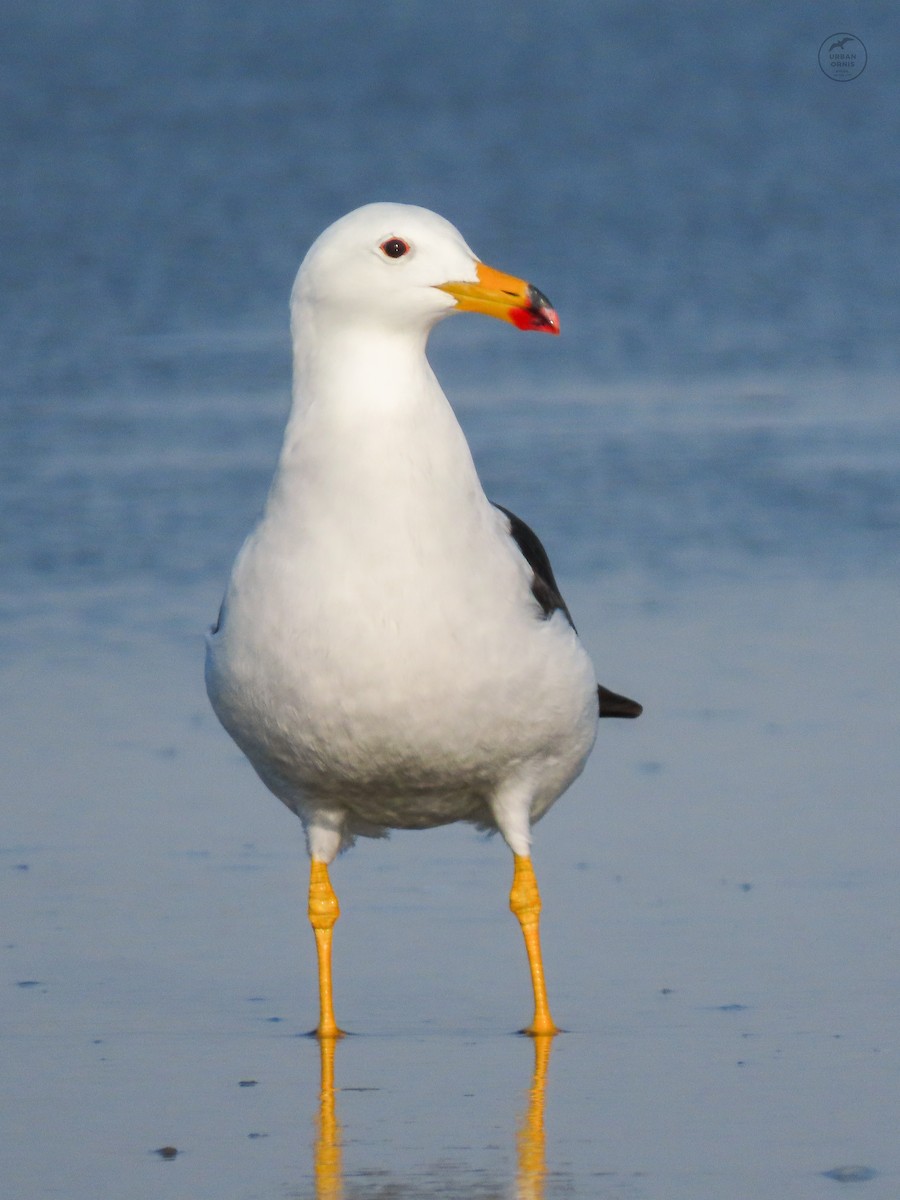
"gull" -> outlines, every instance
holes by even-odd
[[[556,1033],[547,998],[539,935],[540,895],[531,859],[531,827],[579,775],[594,744],[599,716],[636,717],[641,705],[598,685],[540,540],[519,517],[487,500],[462,431],[425,355],[428,333],[442,318],[459,311],[486,313],[526,330],[559,333],[558,316],[545,296],[529,283],[483,264],[449,221],[419,206],[375,202],[343,216],[315,241],[301,265],[291,296],[293,399],[280,457],[262,517],[237,556],[217,620],[207,639],[206,682],[212,708],[267,787],[302,820],[311,861],[308,914],[315,935],[319,986],[319,1039],[340,1037],[332,999],[331,936],[340,911],[327,866],[359,836],[382,837],[389,829],[426,829],[461,820],[500,833],[514,855],[510,906],[522,927],[532,982],[534,1017],[524,1032],[538,1037]]]

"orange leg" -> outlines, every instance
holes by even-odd
[[[340,914],[338,901],[330,882],[326,863],[314,859],[311,863],[308,914],[315,936],[318,961],[320,1012],[319,1023],[315,1033],[320,1038],[340,1038],[343,1034],[336,1024],[333,1008],[331,953],[333,927]]]
[[[541,900],[530,857],[514,855],[514,875],[510,898],[510,908],[519,920],[523,932],[532,980],[535,1008],[533,1022],[522,1032],[534,1036],[553,1035],[559,1031],[552,1019],[547,999],[539,935],[539,917],[541,909]]]

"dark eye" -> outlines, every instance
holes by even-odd
[[[400,238],[390,238],[381,244],[380,248],[385,255],[392,259],[399,259],[408,253],[410,248],[409,244]]]

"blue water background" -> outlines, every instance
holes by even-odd
[[[302,833],[219,728],[202,689],[203,630],[214,619],[234,554],[266,497],[290,397],[289,289],[308,243],[341,213],[375,198],[425,203],[455,222],[485,261],[533,280],[559,308],[563,337],[534,337],[471,314],[446,321],[432,338],[431,357],[467,432],[488,492],[540,532],[602,680],[645,703],[640,722],[605,722],[585,773],[535,833],[545,953],[556,1018],[570,1031],[556,1042],[547,1093],[546,1180],[514,1193],[534,1052],[508,1033],[527,1019],[524,955],[507,903],[507,847],[457,826],[362,844],[333,866],[343,914],[335,938],[337,1015],[350,1031],[335,1064],[347,1196],[821,1200],[838,1186],[822,1172],[859,1164],[868,1200],[894,1200],[900,1191],[897,1101],[900,439],[900,19],[890,3],[717,3],[225,0],[4,0],[0,10],[0,823],[6,1192],[30,1200],[235,1200],[314,1195],[320,1089],[318,1047],[301,1037],[316,1013]],[[864,40],[869,62],[859,79],[837,84],[818,68],[819,45],[840,30]]]
[[[265,496],[290,395],[287,299],[296,267],[312,237],[344,211],[375,198],[423,203],[451,218],[486,261],[530,278],[549,294],[561,313],[562,339],[526,337],[476,317],[447,322],[432,340],[432,359],[463,419],[489,493],[537,525],[563,575],[638,571],[652,590],[717,574],[895,572],[900,512],[898,392],[900,305],[900,28],[894,6],[706,3],[677,6],[618,3],[244,3],[9,0],[0,15],[0,290],[0,417],[3,441],[2,592],[14,621],[49,609],[88,614],[94,628],[161,612],[173,590],[199,588],[210,616],[236,547]],[[833,28],[853,30],[867,45],[869,62],[859,79],[838,85],[820,71],[816,52]]]

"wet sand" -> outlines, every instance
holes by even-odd
[[[853,1183],[867,1198],[895,1197],[900,1183],[897,1046],[898,782],[896,594],[892,582],[758,582],[652,594],[636,577],[568,587],[567,597],[604,680],[644,701],[645,717],[633,724],[606,722],[586,773],[536,830],[535,862],[545,901],[543,929],[551,1002],[565,1033],[544,1053],[514,1032],[528,1017],[528,978],[518,930],[506,907],[511,865],[504,844],[462,827],[359,843],[332,871],[344,913],[335,933],[336,1016],[351,1033],[323,1063],[318,1043],[302,1036],[315,1022],[314,952],[305,916],[306,861],[299,823],[269,796],[217,726],[202,694],[201,645],[152,626],[102,642],[62,619],[8,652],[2,687],[6,794],[2,859],[5,983],[3,1034],[8,1196],[78,1200],[291,1197],[665,1197],[669,1200],[830,1197]],[[202,628],[207,597],[185,597],[175,626]]]

